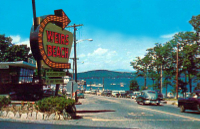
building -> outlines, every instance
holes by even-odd
[[[11,92],[15,92],[18,94],[20,94],[21,98],[25,98],[21,96],[26,96],[32,94],[35,96],[40,96],[39,94],[43,93],[42,92],[42,85],[36,84],[35,85],[34,74],[34,70],[36,69],[36,65],[35,62],[15,61],[17,62],[0,62],[0,94],[8,94]]]

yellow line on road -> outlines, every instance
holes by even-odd
[[[138,107],[141,109],[147,110],[160,113],[174,116],[183,118],[188,119],[195,121],[200,121],[200,119],[198,118],[191,117],[177,114],[163,111],[152,109],[147,108],[143,107]]]

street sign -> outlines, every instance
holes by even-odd
[[[46,76],[47,78],[52,77],[62,77],[66,76],[66,72],[62,71],[61,72],[49,71],[51,72],[46,72]]]
[[[55,15],[49,15],[44,18],[41,22],[39,26],[35,31],[32,27],[30,36],[30,40],[31,48],[33,55],[36,60],[43,60],[44,63],[48,66],[52,68],[70,69],[71,65],[72,64],[68,63],[69,58],[73,41],[73,34],[70,32],[64,29],[71,21],[70,20],[63,11],[64,10],[56,10],[54,11]]]
[[[45,81],[47,85],[50,84],[63,84],[63,79],[46,79]]]
[[[78,89],[78,84],[74,81],[69,81],[67,84],[66,89],[67,87],[67,92],[71,92],[70,93],[72,92],[72,82],[73,84],[73,92],[77,91]]]

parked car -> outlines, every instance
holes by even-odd
[[[142,94],[141,93],[140,91],[134,91],[133,94],[134,95],[130,98],[135,99],[136,99],[137,96]]]
[[[111,94],[112,97],[119,97],[119,91],[117,91],[113,90]]]
[[[154,90],[156,91],[158,95],[158,99],[161,100],[163,100],[163,94],[159,91],[161,90]]]
[[[189,97],[183,98],[179,98],[178,101],[178,107],[180,107],[181,112],[186,112],[184,111],[188,109],[193,110],[198,110],[196,111],[200,112],[200,90],[198,90],[194,91],[193,93],[191,93]]]
[[[85,94],[90,94],[92,92],[90,91],[85,91]]]
[[[174,97],[173,93],[169,92],[167,95],[168,98],[174,98]]]
[[[104,91],[100,94],[103,96],[107,96],[110,97],[112,95],[112,91]]]
[[[186,92],[186,97],[189,97],[191,93],[190,92]]]
[[[160,105],[160,98],[159,100],[158,95],[156,91],[154,90],[143,90],[142,92],[141,90],[141,95],[139,95],[136,97],[136,101],[138,104],[142,103],[143,105],[148,104],[155,104]]]
[[[131,100],[134,95],[133,92],[131,92],[127,94],[127,98],[131,98]]]
[[[91,90],[90,94],[92,94],[96,95],[97,91],[95,90]]]
[[[77,92],[77,98],[84,98],[84,93],[80,91],[81,92]]]
[[[119,97],[124,98],[126,97],[127,93],[124,91],[119,91]]]

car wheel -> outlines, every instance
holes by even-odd
[[[184,105],[181,105],[180,108],[181,112],[185,112],[185,108]]]
[[[200,104],[197,104],[197,111],[200,112]]]
[[[139,104],[138,100],[137,103],[138,104]]]
[[[141,103],[144,105],[146,105],[144,101]]]
[[[157,106],[161,105],[159,104],[161,103],[157,103]]]

